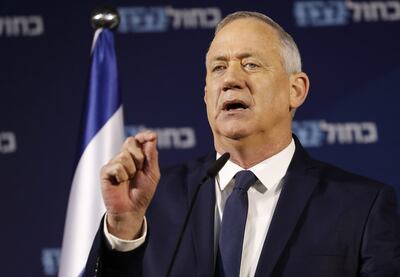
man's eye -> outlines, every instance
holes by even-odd
[[[212,69],[212,72],[216,72],[221,71],[225,69],[225,66],[221,65],[216,65],[218,66],[214,66]]]
[[[255,69],[259,67],[257,64],[253,63],[247,63],[243,65],[245,66],[244,67],[247,69]]]

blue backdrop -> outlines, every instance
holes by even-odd
[[[297,112],[293,128],[313,157],[338,165],[348,170],[383,181],[394,186],[400,194],[400,171],[396,161],[400,154],[400,132],[398,128],[400,93],[398,83],[400,76],[400,1],[249,1],[194,1],[126,1],[109,1],[118,9],[123,19],[115,37],[120,80],[123,98],[127,134],[133,134],[144,127],[158,130],[161,164],[168,165],[206,153],[212,148],[212,138],[206,118],[203,94],[205,71],[204,64],[205,54],[212,38],[214,25],[225,15],[236,10],[255,10],[266,13],[280,23],[296,40],[302,54],[304,68],[311,80],[311,89],[306,104]],[[82,110],[88,75],[89,57],[93,31],[90,26],[90,13],[101,2],[94,1],[76,4],[70,0],[45,3],[26,1],[2,1],[0,9],[0,163],[2,198],[0,202],[2,250],[0,256],[2,263],[2,276],[56,276],[67,202],[72,176]]]

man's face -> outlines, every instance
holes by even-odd
[[[205,93],[208,119],[216,141],[221,137],[237,140],[254,135],[260,135],[266,138],[273,138],[291,132],[290,93],[290,77],[284,69],[280,52],[280,46],[277,33],[273,28],[258,20],[246,18],[236,20],[223,27],[217,34],[211,44],[206,59],[206,67],[207,71]]]

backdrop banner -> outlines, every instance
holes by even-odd
[[[269,15],[284,27],[295,39],[302,55],[303,69],[310,77],[311,87],[307,101],[296,113],[293,129],[312,156],[350,171],[376,179],[394,186],[400,196],[400,171],[396,161],[400,154],[400,133],[395,122],[400,118],[398,81],[400,77],[400,0],[343,0],[321,1],[295,0],[282,1],[236,0],[211,1],[205,0],[169,1],[157,0],[118,1],[109,0],[121,15],[121,24],[114,33],[120,89],[124,105],[125,135],[133,135],[144,129],[154,129],[159,135],[158,146],[161,166],[169,166],[207,153],[212,149],[213,141],[207,120],[204,101],[205,69],[205,55],[213,36],[214,27],[225,15],[238,10],[255,10]],[[93,33],[90,23],[91,11],[104,1],[43,1],[39,2],[21,1],[2,1],[0,7],[0,167],[3,196],[0,207],[3,212],[0,234],[3,239],[2,276],[57,276],[65,222],[72,183],[78,163],[76,159],[83,154],[83,150],[75,150],[81,141],[81,116],[84,111],[91,62],[90,55]],[[90,178],[98,178],[99,172],[95,173]]]

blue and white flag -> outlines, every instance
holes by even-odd
[[[59,277],[79,277],[83,272],[90,249],[102,216],[105,210],[101,194],[100,173],[101,167],[109,161],[120,149],[124,139],[123,118],[123,110],[118,85],[117,69],[113,33],[107,29],[100,29],[95,32],[92,50],[92,56],[87,101],[84,113],[82,134],[79,152],[79,159],[77,163],[71,187],[64,231],[60,262]]]

